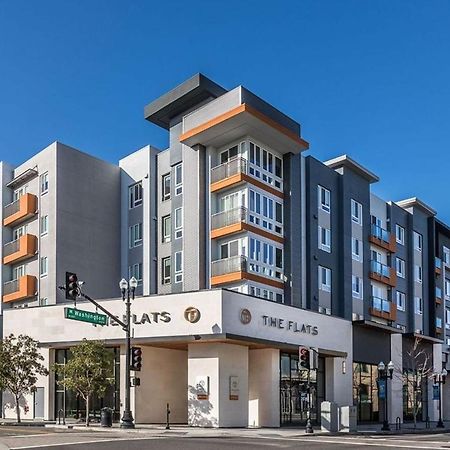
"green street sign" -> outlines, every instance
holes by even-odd
[[[107,316],[103,314],[100,314],[88,311],[68,307],[64,307],[64,318],[69,319],[76,320],[91,323],[97,325],[107,325]]]

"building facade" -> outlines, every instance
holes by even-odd
[[[169,147],[162,151],[148,145],[123,159],[115,166],[58,143],[53,144],[16,169],[3,162],[0,169],[2,196],[2,283],[3,335],[25,331],[40,341],[48,364],[66,362],[69,348],[84,337],[104,340],[116,353],[116,388],[96,403],[99,408],[106,402],[120,414],[124,382],[124,341],[117,326],[96,327],[63,319],[67,302],[58,287],[64,283],[66,271],[76,272],[84,282],[83,291],[100,300],[120,316],[124,306],[118,298],[118,280],[134,276],[139,281],[133,308],[134,342],[144,348],[141,386],[133,388],[133,412],[139,422],[164,422],[166,403],[171,403],[175,421],[198,426],[276,426],[304,422],[308,412],[319,422],[321,401],[334,401],[340,406],[356,405],[359,422],[384,420],[384,402],[389,402],[389,421],[410,419],[417,411],[419,420],[437,420],[438,406],[431,376],[423,376],[412,390],[410,379],[417,370],[416,351],[429,356],[430,372],[445,368],[450,340],[450,228],[436,218],[436,211],[417,198],[394,202],[381,200],[370,191],[379,178],[347,155],[323,162],[303,153],[310,147],[302,137],[300,124],[240,85],[229,91],[199,74],[144,107],[144,119],[168,131]],[[29,400],[29,417],[54,418],[63,406],[67,415],[82,415],[83,403],[60,389],[51,375],[39,381],[39,393]],[[387,400],[378,392],[377,364],[392,361],[395,369]],[[298,346],[314,348],[314,368],[311,372],[298,369]],[[4,394],[4,414],[12,414]],[[88,303],[78,307],[93,310]],[[444,415],[450,407],[444,400]]]

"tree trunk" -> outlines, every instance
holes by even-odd
[[[86,425],[88,428],[89,424],[89,401],[90,397],[91,396],[87,395],[86,400]]]
[[[16,413],[17,419],[17,423],[21,423],[20,410],[20,406],[19,402],[20,398],[18,395],[15,395]]]

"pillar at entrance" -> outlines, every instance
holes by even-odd
[[[393,379],[388,382],[388,415],[389,423],[394,424],[396,421],[397,417],[400,417],[400,422],[403,423],[403,357],[402,334],[391,334],[391,360],[394,365]]]
[[[249,418],[248,422],[249,426],[262,427],[280,427],[280,421],[280,353],[278,349],[260,349],[256,350],[249,350]]]
[[[210,427],[247,427],[248,423],[248,347],[238,345],[222,343],[196,343],[188,345],[188,422],[189,426]]]
[[[352,383],[353,377],[352,354],[348,354],[346,358],[340,357],[326,357],[325,362],[325,386],[326,400],[337,403],[338,406],[348,406],[353,405]]]
[[[433,387],[434,383],[432,374],[430,374],[430,378],[428,384],[428,398],[431,400],[427,403],[429,404],[428,411],[428,415],[431,422],[437,422],[439,418],[439,400],[433,400]],[[442,371],[442,344],[433,344],[433,373],[440,372]],[[444,388],[442,392],[445,392]]]

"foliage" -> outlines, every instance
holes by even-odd
[[[39,375],[48,375],[48,371],[41,362],[44,358],[39,351],[39,343],[30,337],[22,334],[16,337],[12,333],[0,342],[0,389],[7,390],[14,396],[17,418],[17,422],[21,423],[20,410],[20,401],[24,396],[37,390],[35,386]]]
[[[84,339],[80,344],[71,348],[71,357],[64,365],[56,364],[53,367],[57,375],[57,383],[66,389],[75,391],[86,401],[86,426],[89,426],[89,412],[90,400],[94,394],[101,396],[105,394],[106,389],[114,383],[113,374],[113,367],[114,355],[106,349],[103,343],[96,341],[89,341]]]

